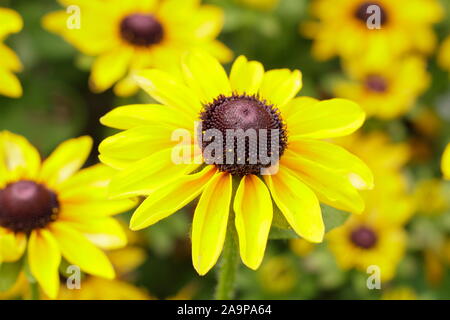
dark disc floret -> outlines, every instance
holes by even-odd
[[[366,77],[365,81],[365,85],[367,89],[373,92],[382,93],[386,92],[388,88],[388,84],[387,80],[383,77],[378,75],[370,75]]]
[[[158,43],[162,41],[164,35],[164,31],[163,27],[159,21],[152,15],[148,14],[133,14],[128,16],[123,19],[120,25],[120,33],[122,38],[131,44],[137,46],[142,46],[147,47]]]
[[[383,7],[382,5],[375,1],[373,2],[368,1],[363,3],[359,6],[355,12],[355,17],[359,20],[366,24],[369,18],[374,13],[368,13],[368,8],[371,6],[375,5],[379,7],[380,9],[380,21],[381,25],[385,25],[387,23],[388,17],[386,11]]]
[[[60,206],[56,194],[42,185],[32,181],[24,180],[8,184],[5,188],[0,190],[0,226],[16,232],[30,232],[31,230],[43,228],[51,222],[56,220]]]
[[[350,238],[353,244],[360,248],[367,249],[373,248],[377,243],[378,242],[378,238],[375,232],[371,228],[364,226],[360,226],[352,231],[350,235]]]
[[[220,171],[229,173],[233,175],[242,176],[250,174],[260,174],[262,169],[270,167],[272,163],[267,163],[267,161],[260,161],[264,158],[270,157],[278,159],[282,156],[287,146],[287,130],[279,112],[275,107],[259,97],[255,95],[242,95],[234,94],[230,96],[222,95],[216,98],[212,103],[205,105],[200,115],[202,123],[202,150],[204,151],[207,146],[215,140],[213,139],[205,141],[205,135],[210,129],[214,129],[222,134],[223,140],[223,148],[222,161],[213,163],[217,166]],[[246,137],[243,142],[245,151],[242,160],[242,153],[239,153],[238,144],[238,136],[234,139],[227,139],[227,131],[238,132],[240,128],[244,132],[250,132],[252,128],[257,138],[255,143],[250,142],[251,137]],[[234,157],[232,163],[226,162],[227,156],[230,152]],[[257,159],[256,163],[253,159]]]

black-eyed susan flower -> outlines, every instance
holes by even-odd
[[[413,107],[417,99],[428,87],[430,83],[430,76],[426,70],[426,62],[421,58],[412,56],[403,59],[393,60],[388,66],[377,64],[363,67],[358,63],[350,63],[346,64],[346,69],[349,75],[350,79],[337,81],[334,85],[334,93],[338,96],[353,100],[361,105],[369,116],[373,116],[385,119],[391,119],[403,115]]]
[[[273,215],[272,199],[297,234],[311,242],[322,242],[324,228],[319,200],[335,207],[353,212],[364,211],[364,202],[356,188],[372,188],[372,174],[363,162],[342,148],[322,140],[350,134],[363,124],[365,116],[359,105],[347,100],[337,99],[322,101],[307,97],[294,98],[302,87],[301,72],[285,69],[266,71],[258,61],[248,61],[243,55],[235,61],[229,77],[216,59],[203,52],[192,52],[184,57],[182,65],[184,81],[158,70],[142,71],[136,78],[140,86],[163,105],[134,105],[117,108],[101,119],[102,124],[125,131],[104,140],[100,146],[100,160],[107,164],[122,171],[113,178],[109,189],[113,197],[149,196],[132,216],[131,228],[135,230],[147,227],[172,214],[200,196],[194,215],[192,230],[192,254],[194,267],[202,275],[208,272],[215,264],[222,250],[230,217],[233,217],[239,239],[241,257],[246,266],[257,269],[263,258]],[[255,134],[251,140],[226,138],[229,132]],[[211,133],[217,136],[208,142]]]
[[[311,13],[317,20],[302,26],[302,32],[314,39],[313,54],[317,59],[324,60],[337,55],[346,59],[361,59],[370,64],[382,63],[406,52],[417,51],[430,54],[436,45],[436,37],[433,32],[432,25],[440,20],[443,15],[443,10],[439,2],[434,0],[377,0],[373,1],[361,0],[314,0],[311,5]]]
[[[20,82],[14,73],[22,70],[22,65],[15,52],[5,45],[3,42],[8,35],[19,32],[23,26],[23,21],[19,14],[13,10],[8,8],[0,8],[0,22],[1,20],[0,29],[0,94],[10,97],[16,98],[22,96],[22,88]]]
[[[88,136],[70,140],[62,144],[42,163],[38,151],[23,137],[5,131],[0,133],[0,263],[10,263],[20,260],[27,251],[26,261],[32,275],[49,297],[57,296],[59,285],[59,267],[63,256],[70,264],[76,265],[85,272],[102,277],[114,278],[114,270],[105,254],[99,248],[117,248],[126,245],[126,237],[120,225],[110,216],[130,209],[135,203],[130,200],[108,201],[106,197],[109,180],[114,170],[104,165],[97,165],[77,172],[82,166],[90,153],[92,141]]]
[[[450,144],[448,144],[446,148],[442,157],[441,164],[441,168],[444,175],[444,178],[450,180]]]
[[[92,71],[90,80],[91,88],[96,92],[104,91],[115,84],[115,92],[119,95],[130,95],[137,91],[137,87],[131,79],[130,75],[135,71],[147,68],[154,68],[172,70],[182,53],[195,48],[205,50],[209,52],[224,62],[230,60],[232,55],[231,51],[220,42],[215,39],[222,29],[223,21],[223,13],[220,8],[209,5],[201,5],[199,0],[114,0],[70,1],[60,0],[61,4],[67,7],[77,6],[78,10],[73,12],[72,16],[64,11],[53,12],[44,17],[43,24],[46,29],[60,35],[84,54],[97,57],[92,66]],[[73,15],[79,13],[79,18]]]
[[[381,279],[385,282],[393,278],[398,264],[403,257],[406,249],[407,234],[404,228],[415,209],[413,198],[407,192],[407,182],[401,170],[409,158],[410,153],[406,144],[394,144],[389,141],[388,137],[380,133],[373,133],[367,136],[363,135],[355,135],[342,139],[341,143],[367,162],[374,174],[375,186],[373,190],[363,192],[366,205],[363,215],[352,216],[344,225],[333,230],[328,235],[328,246],[335,256],[339,266],[344,269],[350,269],[355,268],[363,272],[367,272],[367,268],[373,265],[379,267]]]

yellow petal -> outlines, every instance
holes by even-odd
[[[7,35],[11,33],[16,33],[20,31],[22,29],[23,25],[23,21],[20,15],[15,11],[11,9],[7,8],[0,8],[0,22],[1,20],[0,29],[0,39],[2,39]]]
[[[50,227],[52,233],[57,240],[58,243],[63,256],[66,258],[69,263],[79,266],[83,271],[96,276],[112,279],[115,277],[115,272],[110,262],[105,254],[91,243],[83,234],[63,222],[54,222]]]
[[[8,70],[17,72],[22,70],[22,65],[18,57],[15,52],[6,46],[2,44],[0,44],[0,68],[2,67]]]
[[[298,70],[291,71],[287,69],[278,69],[276,70],[271,70],[265,73],[259,92],[261,97],[265,99],[270,103],[275,105],[275,107],[280,108],[293,99],[297,95],[300,90],[302,86],[302,73]]]
[[[293,174],[289,173],[288,169],[280,166],[279,171],[274,175],[263,176],[269,188],[273,198],[278,207],[283,214],[290,225],[298,235],[311,242],[317,243],[322,242],[325,230],[322,218],[320,204],[314,192],[297,178]]]
[[[7,131],[0,132],[0,161],[3,165],[3,169],[6,169],[9,180],[26,179],[33,179],[37,176],[41,163],[40,155],[36,149],[29,143],[27,139],[22,136],[11,133]],[[0,179],[2,180],[7,177],[3,176]]]
[[[132,54],[131,48],[121,47],[102,55],[96,59],[92,67],[92,71],[90,79],[91,89],[95,92],[102,92],[109,88],[126,74]]]
[[[264,75],[264,68],[261,63],[256,61],[252,61],[248,62],[246,57],[242,56],[239,56],[234,63],[230,75],[230,82],[232,91],[236,93],[241,94],[253,95],[257,93],[259,89],[263,79]]]
[[[66,221],[67,225],[82,233],[93,243],[100,248],[110,250],[122,248],[126,246],[127,242],[127,237],[120,223],[116,219],[105,217],[107,218],[96,218],[86,213],[81,212],[77,217],[71,216],[70,221]]]
[[[231,87],[226,73],[221,64],[214,58],[205,52],[196,51],[188,54],[184,57],[182,65],[185,80],[189,87],[196,92],[202,103],[211,103],[215,99],[221,95],[227,96],[231,94]]]
[[[226,173],[220,173],[210,180],[202,194],[194,214],[192,230],[192,256],[194,268],[200,275],[204,275],[214,266],[218,259],[222,250],[226,234],[228,220],[232,193],[232,176]]]
[[[354,213],[361,213],[364,209],[364,202],[361,196],[351,183],[347,177],[340,175],[335,171],[322,166],[291,151],[287,150],[281,159],[280,163],[293,171],[299,179],[313,189],[321,201],[334,207]]]
[[[178,142],[170,140],[175,129],[177,128],[160,125],[154,125],[152,126],[143,126],[130,129],[109,137],[102,142],[99,147],[99,152],[104,156],[129,161],[138,161],[151,155],[158,151],[170,148],[176,145]]]
[[[299,97],[292,100],[291,101],[280,108],[281,112],[282,118],[288,120],[292,116],[298,111],[309,106],[310,105],[315,104],[319,102],[317,99],[309,97]]]
[[[25,234],[21,233],[16,234],[0,227],[0,262],[13,262],[19,260],[22,256],[26,248],[27,241]]]
[[[18,98],[22,96],[22,87],[19,80],[18,79],[13,73],[5,69],[1,68],[0,69],[0,77],[1,81],[0,86],[0,95],[3,95],[12,98]]]
[[[61,261],[61,253],[57,242],[51,233],[45,229],[32,231],[29,241],[28,250],[28,261],[31,273],[43,289],[46,295],[53,299],[57,296],[60,282],[58,269]]]
[[[57,186],[72,176],[77,171],[81,168],[87,159],[91,151],[93,142],[91,138],[87,136],[69,140],[64,142],[56,148],[56,150],[47,158],[43,164],[40,176],[40,180],[50,187]]]
[[[125,130],[141,126],[158,125],[166,125],[173,127],[191,129],[194,127],[191,119],[178,111],[175,108],[156,104],[142,104],[138,105],[130,105],[116,108],[101,118],[100,121],[103,125],[117,129]]]
[[[443,174],[446,179],[450,179],[450,144],[448,144],[443,155],[442,160],[442,166],[441,164]]]
[[[147,195],[177,179],[183,175],[189,168],[199,166],[194,164],[176,164],[172,159],[173,148],[163,150],[135,163],[134,165],[122,171],[113,177],[110,186],[110,196],[116,198],[122,198],[140,195]]]
[[[272,221],[273,213],[272,200],[270,194],[265,185],[256,175],[247,175],[242,178],[236,193],[234,202],[235,222],[236,227],[239,238],[239,244],[242,261],[250,268],[256,270],[260,265],[263,259],[269,233]]]
[[[304,104],[297,108],[297,112],[287,120],[288,129],[290,133],[290,137],[297,137],[321,139],[349,135],[361,127],[365,119],[365,114],[358,104],[351,101],[343,99],[333,99],[321,101],[315,104]]]
[[[116,96],[121,97],[129,97],[134,95],[139,91],[139,87],[132,77],[133,76],[127,76],[116,83],[114,87],[114,92]]]
[[[328,168],[336,171],[348,177],[356,189],[372,189],[374,184],[373,180],[374,180],[372,172],[363,161],[341,147],[328,142],[315,140],[303,139],[289,140],[289,149],[298,154]]]
[[[137,73],[134,77],[139,86],[149,94],[153,98],[162,104],[176,108],[176,109],[186,113],[191,119],[195,119],[198,117],[198,113],[202,107],[197,97],[182,83],[167,73],[157,70],[145,70]]]
[[[208,166],[198,173],[186,176],[184,176],[177,181],[152,193],[139,207],[134,213],[130,223],[130,228],[133,230],[138,230],[150,226],[176,212],[196,198],[203,190],[208,181],[212,178],[216,170],[214,166]]]

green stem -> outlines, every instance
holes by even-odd
[[[32,281],[31,283],[30,281],[30,286],[31,300],[40,300],[39,287],[37,281]]]
[[[228,300],[233,299],[235,290],[235,285],[237,269],[239,262],[238,250],[238,246],[235,228],[233,223],[227,230],[227,234],[222,255],[222,259],[221,266],[219,271],[218,282],[215,295],[216,300]]]

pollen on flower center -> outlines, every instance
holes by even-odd
[[[148,46],[156,44],[160,42],[163,38],[164,34],[164,30],[161,24],[153,15],[145,14],[133,14],[128,16],[123,19],[120,25],[120,29],[121,37],[128,42],[133,45],[140,46]]]
[[[365,249],[369,249],[375,246],[378,240],[376,233],[371,229],[367,227],[363,226],[361,226],[352,231],[350,238],[352,242],[352,243],[361,248]]]
[[[205,106],[200,116],[202,123],[202,149],[206,162],[210,154],[206,155],[206,151],[211,142],[218,142],[214,139],[208,139],[209,132],[221,133],[223,147],[221,154],[212,153],[215,159],[214,164],[222,171],[241,176],[249,174],[259,174],[262,168],[269,168],[273,162],[264,161],[265,158],[279,159],[287,147],[287,134],[285,125],[278,110],[273,106],[256,96],[234,94],[230,96],[220,96],[211,103]]]
[[[59,208],[59,203],[56,194],[45,187],[32,181],[22,180],[8,185],[3,189],[0,190],[0,226],[11,230],[15,232],[28,232],[35,229],[43,228],[52,221],[56,220]]]
[[[370,75],[366,77],[365,81],[365,85],[367,89],[374,92],[381,93],[386,92],[388,88],[388,84],[385,78],[381,76],[375,75]]]
[[[368,8],[373,5],[378,6],[380,14],[380,21],[381,25],[387,24],[386,23],[388,18],[385,9],[379,3],[375,2],[364,2],[359,6],[355,12],[355,17],[359,20],[366,24],[369,18],[370,17],[375,13],[373,12],[368,12]]]

